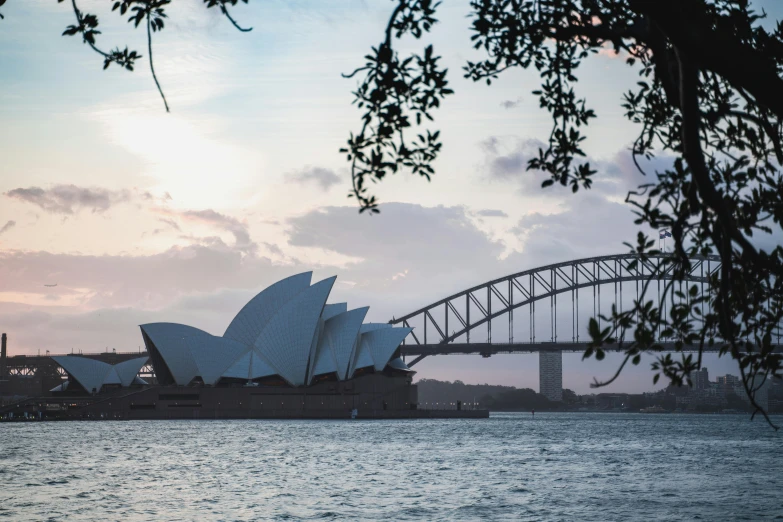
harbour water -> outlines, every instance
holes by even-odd
[[[184,421],[0,423],[0,519],[15,520],[347,520],[750,520],[783,519],[783,437],[758,419],[751,422],[747,415],[691,415],[556,413],[497,413],[486,419],[363,421]]]

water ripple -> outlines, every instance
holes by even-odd
[[[703,416],[607,414],[538,414],[534,418],[524,414],[497,414],[486,420],[330,421],[177,421],[0,424],[0,475],[0,519],[100,521],[105,520],[596,520],[738,520],[783,519],[783,501],[780,495],[783,438],[764,425],[741,416]]]

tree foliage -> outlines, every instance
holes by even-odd
[[[764,27],[764,14],[755,12],[746,0],[471,0],[472,43],[486,58],[464,65],[464,77],[490,84],[509,68],[536,69],[542,82],[533,92],[553,120],[547,142],[529,162],[528,169],[549,173],[542,186],[562,185],[574,191],[589,189],[597,172],[586,159],[583,144],[587,127],[597,116],[577,89],[579,67],[592,55],[610,46],[638,73],[639,81],[628,89],[621,104],[627,118],[640,128],[632,147],[634,161],[649,181],[627,195],[639,225],[672,231],[675,251],[657,264],[658,274],[672,274],[657,302],[644,293],[630,310],[613,310],[602,330],[594,318],[589,325],[591,343],[584,357],[603,358],[605,345],[620,340],[625,348],[625,358],[614,377],[595,386],[611,383],[627,363],[639,364],[643,352],[656,354],[654,382],[663,376],[677,386],[690,382],[690,373],[701,366],[701,348],[715,343],[738,362],[743,383],[757,413],[767,414],[755,401],[755,393],[769,378],[781,378],[781,356],[774,351],[783,313],[783,246],[761,249],[756,238],[765,235],[779,238],[783,221],[783,144],[781,138],[783,115],[783,26]],[[405,166],[429,179],[440,147],[439,133],[428,131],[412,139],[407,127],[420,126],[450,91],[431,46],[422,54],[402,59],[393,48],[393,40],[409,34],[418,39],[436,23],[437,2],[396,0],[383,43],[368,56],[356,94],[356,103],[364,110],[362,131],[348,140],[347,154],[352,166],[354,194],[364,209],[376,210],[378,200],[367,192],[367,180],[377,181]],[[682,288],[693,255],[720,255],[721,271],[711,276],[706,294],[697,285]],[[645,174],[638,159],[657,155],[675,157],[671,169]],[[631,248],[647,264],[656,252],[654,239],[640,232]],[[660,337],[674,339],[679,358],[663,352]],[[680,352],[685,345],[699,345],[697,357]],[[668,312],[659,303],[673,301]]]
[[[155,84],[164,104],[165,110],[169,112],[168,104],[154,68],[152,48],[152,35],[164,29],[167,16],[166,9],[173,0],[110,0],[111,11],[123,16],[128,16],[127,21],[137,28],[142,27],[146,30],[148,61]],[[111,50],[98,46],[97,39],[102,34],[99,28],[99,20],[97,15],[81,11],[78,6],[76,0],[69,0],[77,23],[67,26],[62,36],[80,36],[83,42],[103,58],[103,68],[107,69],[110,65],[115,64],[128,71],[133,71],[136,61],[143,57],[138,51],[117,47]],[[247,4],[249,0],[202,0],[207,8],[218,8],[234,27],[243,32],[251,32],[252,28],[241,28],[228,11],[229,6],[234,7],[240,2]],[[0,7],[4,4],[6,0],[0,0]],[[68,0],[57,0],[59,4]],[[0,20],[4,15],[0,14]]]

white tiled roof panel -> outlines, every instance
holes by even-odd
[[[252,347],[256,339],[279,309],[301,292],[310,286],[312,271],[292,276],[277,282],[265,289],[248,302],[235,317],[226,330],[223,336],[243,343]]]
[[[84,357],[70,356],[54,356],[53,359],[74,379],[88,392],[92,392],[93,390],[100,391],[106,377],[112,369],[111,365],[100,361]]]
[[[309,353],[318,320],[336,278],[330,277],[311,286],[286,303],[270,320],[255,342],[255,346],[284,379],[294,386],[301,386],[305,384]]]

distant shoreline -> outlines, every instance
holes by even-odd
[[[639,411],[623,410],[536,410],[535,413],[612,413],[633,414],[656,415],[682,414],[689,415],[749,415],[753,412],[734,411],[730,412],[709,412],[687,411],[679,411],[649,412],[643,413]],[[531,410],[523,409],[489,409],[490,413],[525,413],[532,414]],[[779,416],[783,414],[775,413],[769,416]]]

